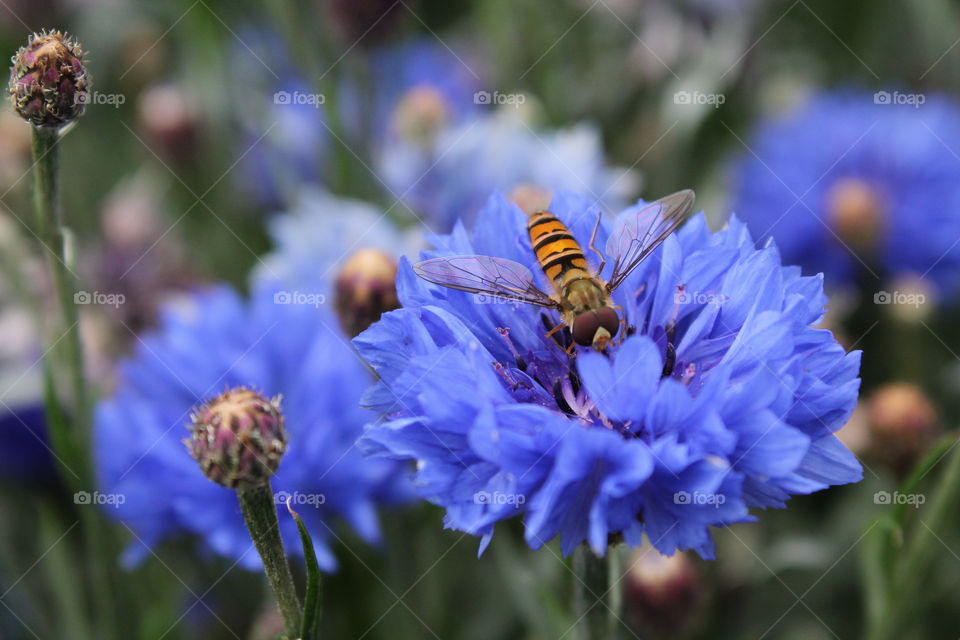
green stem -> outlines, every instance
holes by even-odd
[[[290,54],[303,65],[308,81],[322,92],[325,120],[332,134],[330,144],[333,154],[328,179],[335,193],[356,195],[354,181],[356,165],[360,164],[347,145],[347,135],[340,109],[338,80],[340,76],[336,68],[325,68],[321,61],[332,65],[337,58],[329,46],[330,29],[325,29],[318,39],[314,14],[307,3],[298,4],[293,0],[273,0],[268,4],[289,46]]]
[[[302,611],[282,542],[272,488],[269,482],[258,486],[237,491],[242,513],[251,537],[262,560],[265,573],[275,594],[284,623],[286,633],[291,639],[299,637],[301,625]]]
[[[874,614],[878,609],[883,612],[869,621],[866,637],[872,640],[886,640],[900,636],[903,629],[914,620],[924,599],[921,595],[927,592],[924,587],[937,554],[941,552],[941,543],[936,532],[941,531],[952,515],[960,495],[960,447],[955,447],[946,468],[932,492],[929,504],[915,520],[911,534],[906,541],[898,563],[891,574],[888,588],[884,594],[886,601],[884,607],[874,606]]]
[[[54,449],[65,470],[62,478],[74,491],[90,489],[93,485],[92,465],[88,455],[92,439],[90,399],[86,379],[78,313],[74,297],[75,290],[74,275],[67,262],[60,202],[59,163],[59,129],[34,127],[32,131],[33,177],[34,202],[38,231],[54,287],[56,312],[49,341],[53,357],[45,357],[43,365],[48,386],[45,399],[48,428]],[[102,637],[110,638],[119,637],[114,616],[118,606],[113,602],[111,536],[104,526],[99,514],[84,506],[79,512],[84,532],[84,544],[94,583],[93,594]],[[59,407],[60,385],[68,387],[69,420],[64,419]],[[58,381],[57,371],[62,371],[67,378],[65,384]]]
[[[45,248],[45,256],[51,274],[58,312],[50,344],[57,343],[62,365],[68,380],[71,422],[70,433],[51,434],[54,442],[60,442],[66,449],[57,453],[75,471],[84,487],[89,487],[92,473],[85,452],[89,451],[90,433],[90,409],[77,307],[74,299],[75,289],[72,272],[67,263],[60,206],[60,194],[58,173],[59,157],[58,151],[59,133],[57,129],[34,127],[32,136],[34,200],[39,236]]]
[[[618,590],[611,588],[612,566],[616,554],[613,549],[608,549],[608,558],[597,557],[587,545],[581,545],[575,553],[573,564],[576,578],[574,588],[574,611],[581,640],[608,640],[615,637],[617,617],[618,598],[612,596]]]

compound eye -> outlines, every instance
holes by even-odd
[[[607,330],[612,338],[616,336],[621,324],[620,320],[615,310],[610,307],[603,307],[597,311],[600,326]]]
[[[600,320],[596,312],[588,311],[577,316],[574,321],[572,329],[573,338],[576,343],[581,346],[591,346],[597,331],[600,326]]]

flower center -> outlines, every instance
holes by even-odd
[[[884,206],[882,196],[877,188],[862,179],[856,178],[844,178],[835,182],[827,194],[827,214],[831,226],[840,240],[859,252],[871,252],[875,247],[883,231],[884,221]]]

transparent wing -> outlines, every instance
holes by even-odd
[[[481,255],[466,255],[435,258],[419,262],[413,267],[416,274],[427,281],[447,287],[473,293],[484,294],[546,307],[557,307],[558,303],[534,284],[532,272],[524,266],[511,260]]]
[[[610,235],[606,247],[606,258],[614,260],[613,274],[607,285],[609,291],[616,289],[636,267],[660,245],[668,236],[685,222],[692,208],[695,193],[691,190],[685,190],[667,196],[649,204],[627,219]]]

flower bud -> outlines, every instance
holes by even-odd
[[[521,183],[514,187],[510,193],[508,199],[519,207],[524,213],[529,214],[548,209],[552,199],[552,195],[551,191],[531,183]]]
[[[874,248],[883,230],[883,204],[881,195],[875,187],[860,179],[854,178],[846,178],[836,182],[827,194],[827,210],[830,222],[834,231],[841,240],[857,251],[868,252]]]
[[[917,386],[909,383],[892,383],[879,388],[867,403],[868,423],[871,435],[871,452],[873,457],[888,465],[895,471],[902,474],[908,472],[934,441],[938,428],[938,416],[933,404]]]
[[[378,249],[369,248],[359,250],[347,259],[337,277],[335,287],[335,305],[342,328],[351,337],[356,336],[379,319],[383,313],[399,308],[400,304],[397,296],[395,283],[397,272],[397,263],[392,257]]]
[[[192,416],[192,437],[184,442],[206,476],[213,481],[226,487],[240,490],[262,485],[274,474],[286,449],[287,438],[282,415],[279,409],[279,398],[268,400],[254,391],[241,387],[223,393],[199,407]]]
[[[84,65],[84,53],[76,42],[60,31],[44,32],[31,34],[27,45],[21,48],[12,59],[11,73],[8,90],[11,102],[20,115],[35,126],[48,127],[59,127],[82,115],[88,96],[89,82]]]
[[[450,111],[446,98],[440,90],[428,85],[423,85],[412,88],[401,97],[396,106],[393,116],[393,128],[396,134],[405,140],[428,146],[432,144],[439,133],[450,120]]]
[[[630,567],[625,580],[624,607],[631,622],[643,637],[682,637],[695,628],[704,594],[704,589],[698,570],[685,553],[678,552],[671,556],[664,556],[652,547],[646,546],[631,553]]]

